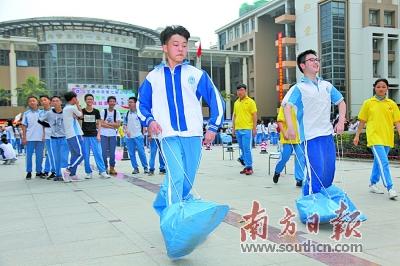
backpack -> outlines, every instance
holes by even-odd
[[[103,120],[107,120],[106,119],[108,115],[108,113],[107,109],[104,109],[104,115]],[[116,121],[117,109],[116,111],[114,108],[114,116],[113,117],[115,123]]]

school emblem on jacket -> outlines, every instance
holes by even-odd
[[[193,76],[189,76],[188,79],[188,84],[192,85],[192,87],[195,83],[195,77]]]

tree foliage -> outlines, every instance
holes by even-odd
[[[26,80],[21,86],[20,88],[17,88],[18,96],[18,105],[21,106],[26,105],[26,103],[27,97],[32,95],[38,97],[41,95],[48,94],[48,91],[45,85],[45,83],[34,76],[29,76]]]

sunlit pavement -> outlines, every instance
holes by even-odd
[[[389,200],[387,193],[379,195],[370,193],[368,187],[372,161],[338,161],[335,184],[343,188],[368,219],[352,231],[349,240],[345,237],[346,225],[339,241],[333,240],[334,230],[331,224],[321,225],[317,234],[311,234],[296,216],[288,222],[296,222],[296,236],[279,236],[288,223],[279,224],[285,216],[285,207],[296,213],[295,200],[300,196],[300,189],[295,187],[292,158],[287,167],[287,174],[282,174],[278,184],[272,182],[273,169],[268,176],[268,154],[260,154],[259,148],[253,149],[254,161],[254,174],[250,176],[238,174],[242,167],[236,160],[238,155],[236,150],[232,161],[226,153],[222,160],[222,148],[218,146],[204,151],[194,190],[203,198],[230,205],[231,210],[226,219],[208,239],[192,253],[182,259],[173,261],[168,258],[160,231],[158,217],[151,206],[163,176],[157,174],[150,177],[142,174],[131,175],[130,161],[118,161],[116,168],[121,174],[110,179],[100,179],[96,173],[93,179],[71,183],[54,182],[36,178],[25,180],[24,157],[20,157],[15,165],[0,165],[0,265],[198,265],[316,265],[320,264],[337,265],[372,265],[376,264],[397,265],[400,258],[400,201]],[[342,248],[350,247],[343,244],[360,243],[363,252],[334,253],[306,252],[306,251],[278,253],[269,252],[243,253],[241,243],[259,243],[264,244],[300,243],[309,240],[314,244],[340,244]],[[265,235],[258,233],[254,242],[248,234],[245,242],[241,242],[241,228],[245,223],[239,223],[243,215],[250,214],[253,200],[260,202],[260,208],[266,208]],[[391,168],[395,190],[399,191],[400,170],[398,165],[392,164]],[[79,168],[79,174],[83,178],[83,164]],[[361,234],[360,238],[355,237],[355,231]],[[270,164],[274,167],[276,160],[272,160]],[[274,146],[269,151],[276,151]]]

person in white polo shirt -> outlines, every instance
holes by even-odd
[[[79,179],[76,174],[77,168],[84,158],[83,151],[83,139],[82,137],[83,133],[81,128],[78,122],[78,118],[82,117],[82,111],[78,101],[76,93],[70,91],[66,93],[65,92],[64,97],[67,102],[63,110],[63,121],[65,133],[68,145],[70,152],[70,157],[67,169],[62,167],[61,172],[62,176],[65,182],[78,181]]]
[[[136,158],[136,152],[137,150],[142,165],[144,169],[144,173],[147,174],[148,172],[148,168],[147,159],[145,154],[144,143],[144,137],[142,133],[142,127],[141,122],[137,114],[136,110],[136,106],[137,98],[135,97],[130,97],[128,102],[129,110],[126,114],[124,121],[124,131],[126,138],[126,142],[129,155],[133,169],[132,175],[139,173],[138,164]]]
[[[38,99],[34,96],[29,96],[27,100],[28,102],[28,110],[23,114],[22,127],[23,131],[22,138],[22,142],[26,147],[26,171],[27,173],[26,178],[27,180],[31,179],[32,175],[32,161],[33,153],[35,153],[36,173],[36,177],[43,177],[42,166],[44,143],[43,139],[44,135],[43,130],[43,126],[38,123],[40,112],[38,108]]]
[[[121,117],[120,113],[116,110],[114,108],[116,104],[116,96],[110,96],[107,98],[108,108],[102,110],[100,114],[102,120],[101,123],[101,127],[100,131],[101,139],[102,154],[104,162],[105,168],[108,169],[108,165],[110,165],[110,170],[109,168],[108,174],[115,175],[117,174],[115,167],[116,162],[115,161],[115,156],[117,140],[117,129],[119,128],[121,121]],[[109,162],[107,161],[109,157]]]

